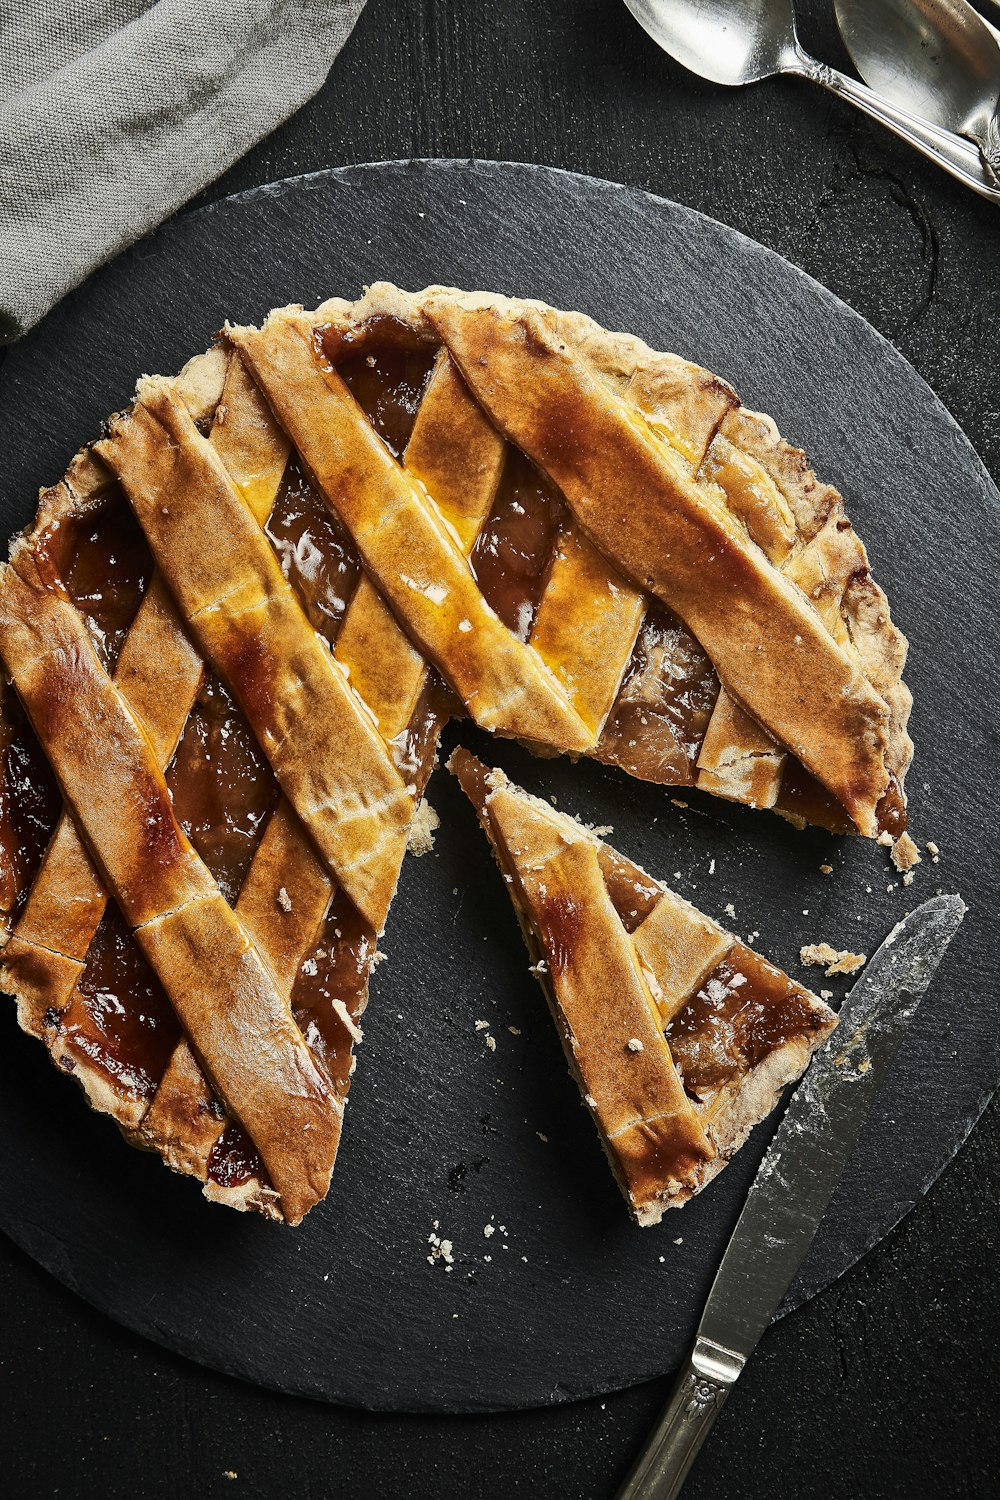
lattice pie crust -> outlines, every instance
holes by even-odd
[[[438,288],[411,295],[381,283],[360,301],[275,311],[260,329],[233,327],[175,378],[144,377],[134,403],[47,493],[0,579],[0,651],[10,682],[2,723],[0,904],[5,915],[2,985],[17,997],[19,1020],[133,1140],[202,1182],[209,1197],[294,1223],[328,1191],[372,964],[443,723],[455,712],[547,754],[591,755],[663,785],[688,785],[840,831],[897,837],[904,829],[909,695],[900,678],[906,650],[838,494],[720,379],[685,361],[541,304]],[[678,1199],[714,1171],[744,1127],[732,1124],[694,1174],[651,1204]],[[706,1141],[712,1136],[657,1042],[653,1050]],[[789,1071],[786,1051],[771,1067],[757,1118]],[[640,1219],[655,1213],[618,1163]]]

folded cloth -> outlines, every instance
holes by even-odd
[[[318,90],[363,7],[365,0],[21,0],[0,6],[0,343],[18,337],[97,266],[154,227],[288,117]]]

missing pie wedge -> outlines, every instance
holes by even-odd
[[[702,790],[836,830],[897,839],[905,830],[909,695],[901,677],[906,648],[839,495],[719,378],[689,362],[540,303],[435,287],[413,294],[379,283],[359,301],[274,311],[260,328],[230,326],[176,377],[143,377],[134,401],[46,492],[0,575],[0,656],[8,680],[0,714],[0,983],[17,998],[19,1021],[132,1140],[201,1182],[209,1198],[294,1223],[328,1191],[375,953],[444,723],[457,714],[542,752],[593,756],[649,781]]]
[[[776,1104],[783,1088],[798,1078],[836,1024],[836,1016],[823,1002],[574,820],[511,783],[461,748],[448,761],[479,816],[505,880],[568,1058],[616,1178],[638,1224],[657,1224],[666,1209],[680,1206],[712,1180]]]

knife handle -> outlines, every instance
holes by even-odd
[[[666,1409],[618,1493],[617,1500],[675,1500],[702,1444],[744,1365],[742,1356],[699,1336],[686,1364],[681,1371]]]

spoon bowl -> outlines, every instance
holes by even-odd
[[[623,0],[633,17],[662,49],[694,73],[720,85],[732,87],[758,82],[779,74],[793,74],[818,83],[884,125],[980,195],[1000,204],[1000,193],[977,150],[956,133],[931,123],[868,87],[809,56],[801,47],[796,33],[793,0]]]
[[[865,80],[888,99],[939,126],[977,141],[991,170],[1000,173],[1000,128],[996,119],[1000,94],[1000,46],[995,31],[966,0],[834,0],[838,26],[849,53]]]
[[[628,9],[661,47],[691,71],[717,84],[733,87],[759,81],[789,69],[796,62],[798,46],[791,0],[686,0],[624,0]]]

